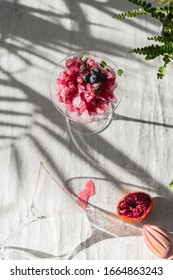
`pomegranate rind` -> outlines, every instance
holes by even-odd
[[[138,223],[144,220],[152,209],[153,202],[152,201],[152,197],[148,194],[144,192],[129,192],[122,197],[117,204],[116,208],[116,212],[119,217],[127,222]],[[136,202],[136,207],[132,208],[130,205],[126,205],[126,212],[130,211],[129,212],[129,213],[122,214],[122,204],[129,198],[127,197],[134,196],[135,198],[135,194],[137,196],[142,196],[142,198],[147,200],[147,207],[145,207],[141,206],[142,202],[140,204],[140,201]],[[134,214],[133,215],[133,210],[136,213]],[[139,216],[137,215],[140,214]]]

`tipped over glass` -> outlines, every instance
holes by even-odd
[[[49,87],[50,87],[50,93],[52,101],[58,111],[65,116],[73,129],[80,133],[97,133],[105,129],[110,123],[114,112],[119,105],[122,98],[122,83],[123,75],[121,75],[123,71],[117,67],[113,61],[107,57],[97,52],[83,51],[66,57],[57,64],[51,75]]]

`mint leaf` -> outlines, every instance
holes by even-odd
[[[79,67],[83,70],[87,69],[87,66],[85,65],[83,65]]]
[[[92,67],[92,71],[96,73],[99,73],[100,71],[100,69],[96,67],[94,67],[93,69]]]
[[[83,61],[85,62],[87,59],[87,55],[85,54],[82,58]]]
[[[102,65],[103,69],[106,65],[107,67],[107,63],[104,61],[103,60],[100,64],[101,67]]]
[[[94,92],[98,92],[100,88],[94,88],[94,90],[93,88]]]
[[[123,73],[123,70],[122,69],[118,69],[117,72],[117,73],[120,77]]]
[[[169,188],[172,189],[173,189],[173,180],[172,180],[169,185]]]
[[[104,69],[104,67],[108,67],[110,69],[114,71],[115,70],[108,65],[107,64],[105,61],[103,61],[100,63],[100,67],[101,65]]]

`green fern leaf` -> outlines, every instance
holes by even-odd
[[[143,9],[139,8],[138,10],[130,10],[126,12],[118,14],[114,14],[112,17],[116,19],[121,19],[135,17],[141,15],[147,14]]]
[[[157,42],[164,43],[173,42],[173,38],[171,37],[156,36],[152,37],[148,37],[147,39],[149,40],[153,40]]]

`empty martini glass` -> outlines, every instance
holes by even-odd
[[[45,166],[41,162],[35,191],[30,209],[28,210],[28,214],[25,220],[23,220],[17,229],[13,231],[1,246],[1,258],[4,259],[67,259],[72,249],[91,235],[91,227],[85,214],[85,210],[77,204],[72,196],[63,185],[60,179],[55,179]],[[75,230],[75,239],[72,237]]]
[[[66,57],[57,64],[51,75],[49,87],[50,87],[50,92],[51,98],[57,110],[67,118],[71,127],[78,132],[83,133],[97,133],[105,129],[111,122],[113,112],[116,110],[119,105],[122,98],[122,87],[123,71],[117,67],[113,61],[107,57],[97,52],[86,51],[82,51]]]

